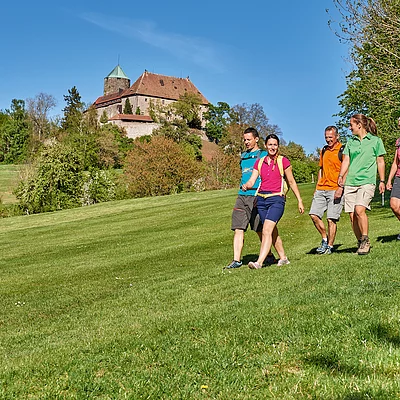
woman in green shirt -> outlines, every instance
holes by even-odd
[[[384,154],[386,154],[382,140],[377,135],[377,129],[375,121],[373,119],[362,114],[354,114],[350,120],[350,129],[353,135],[348,141],[343,153],[343,159],[338,181],[339,186],[344,186],[344,190],[345,212],[349,213],[352,225],[353,231],[358,241],[357,255],[367,255],[370,250],[370,243],[368,235],[368,218],[365,210],[370,210],[370,203],[374,195],[376,183],[376,174],[379,173],[379,193],[385,192],[385,184],[384,177],[385,171]],[[343,179],[347,171],[347,175],[345,181]]]

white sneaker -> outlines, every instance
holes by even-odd
[[[290,262],[286,257],[285,259],[281,259],[279,260],[277,265],[280,266],[286,265],[290,264]]]

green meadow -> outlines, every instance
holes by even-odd
[[[396,239],[400,226],[387,204],[374,203],[370,218],[371,253],[367,256],[354,255],[356,242],[346,215],[340,220],[335,253],[327,257],[314,254],[320,239],[308,215],[299,216],[294,195],[290,191],[285,214],[278,227],[291,265],[252,270],[245,267],[230,271],[221,269],[232,259],[232,237],[230,217],[236,194],[235,189],[120,201],[52,213],[0,219],[0,399],[394,399],[400,398],[400,309],[399,244]],[[259,244],[255,233],[248,231],[243,255],[246,263],[257,258]],[[314,185],[299,185],[307,209],[310,204]]]

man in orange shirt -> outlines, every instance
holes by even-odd
[[[319,166],[318,180],[311,207],[309,214],[316,228],[321,235],[322,239],[321,244],[316,251],[319,254],[331,254],[334,248],[333,247],[337,229],[337,223],[340,217],[343,207],[343,187],[338,186],[338,178],[341,166],[343,147],[339,141],[338,129],[334,126],[328,126],[325,130],[325,138],[327,145],[321,150]],[[322,218],[326,210],[327,214],[328,230],[327,232]]]

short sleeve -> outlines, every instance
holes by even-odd
[[[291,164],[289,160],[285,157],[283,157],[282,161],[283,169],[286,170]]]
[[[381,138],[378,138],[376,150],[376,156],[382,156],[386,154],[386,152]]]
[[[260,158],[258,158],[253,167],[253,169],[257,169],[258,171],[258,167],[260,160]]]

